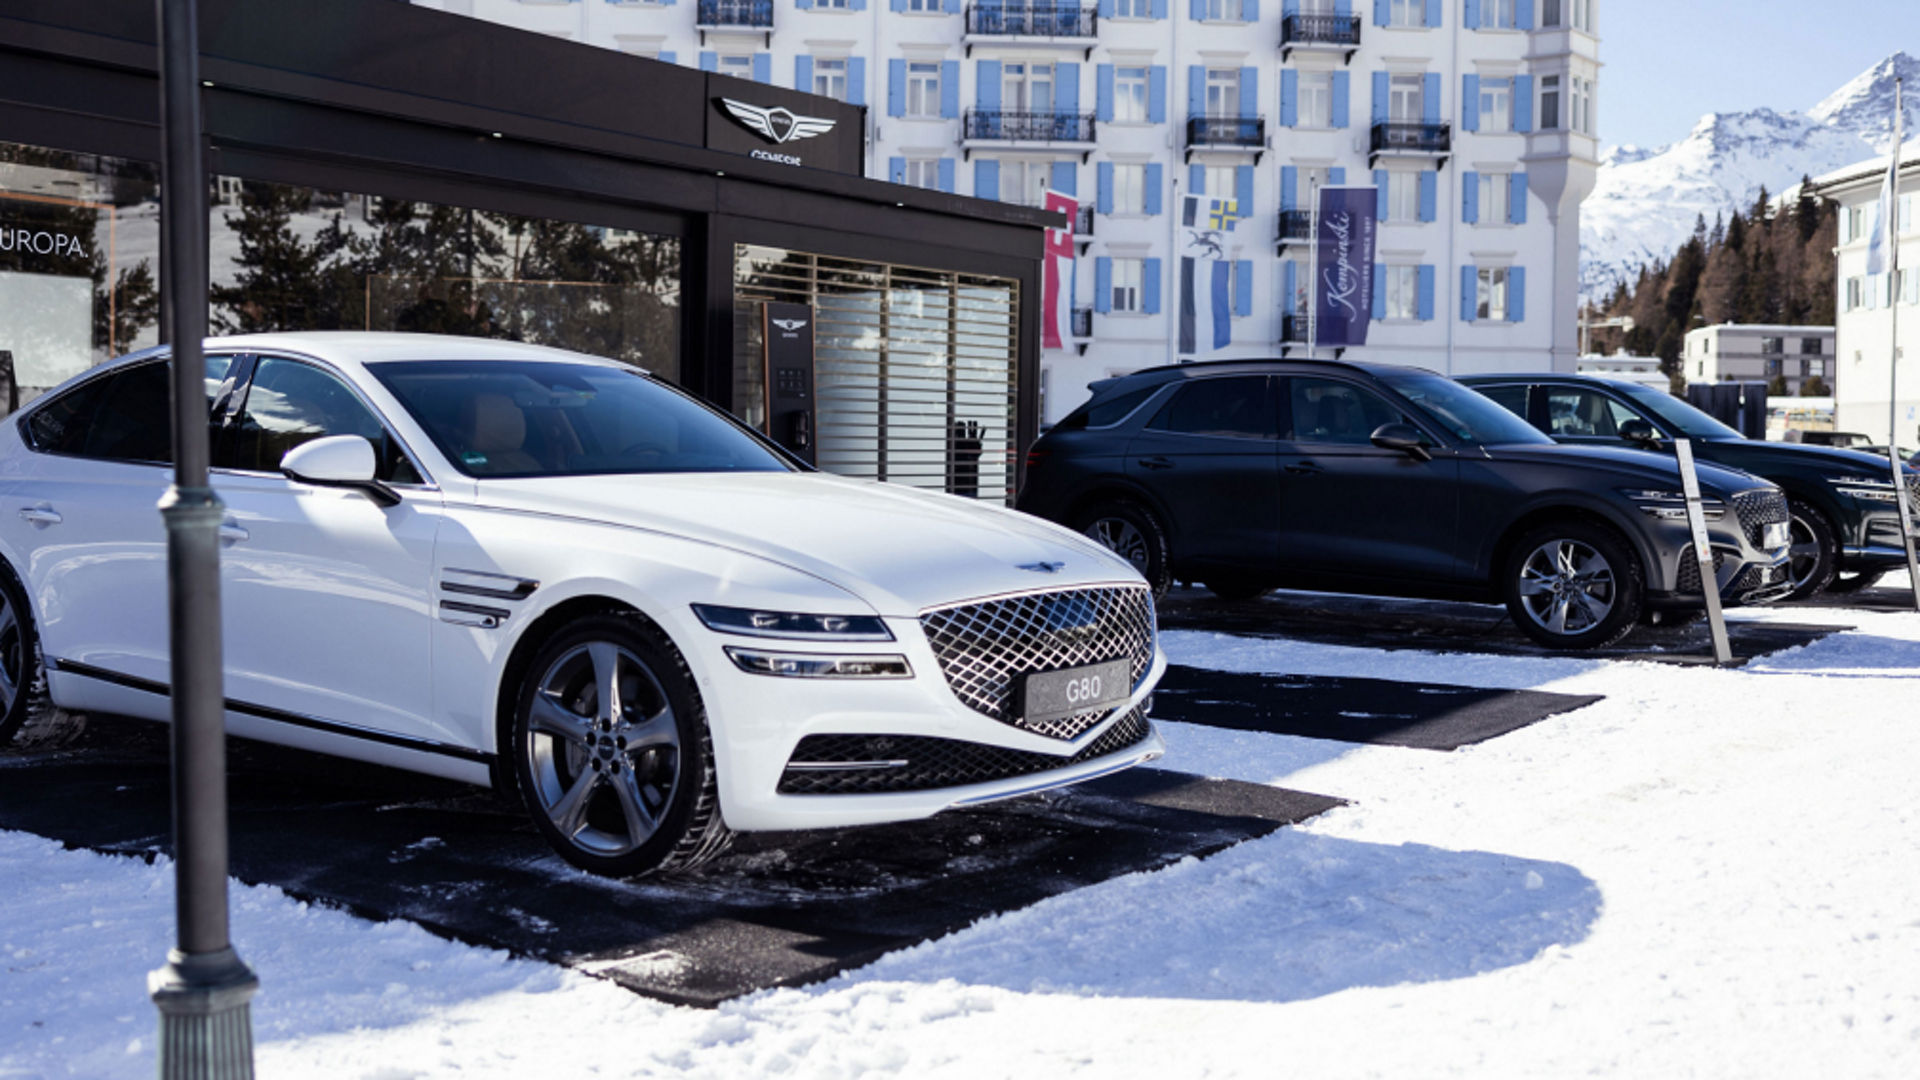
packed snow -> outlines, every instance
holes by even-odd
[[[738,1076],[1489,1076],[1912,1077],[1920,1066],[1920,864],[1910,840],[1920,816],[1912,703],[1920,678],[1920,615],[1799,608],[1737,616],[1856,627],[1733,670],[1586,659],[1385,651],[1184,631],[1163,638],[1174,662],[1227,670],[1339,675],[1605,695],[1604,701],[1453,753],[1357,745],[1167,723],[1168,767],[1343,796],[1352,805],[1215,855],[1069,893],[901,952],[817,987],[763,992],[710,1011],[660,1005],[585,974],[448,942],[407,923],[374,924],[257,886],[233,888],[234,940],[263,980],[254,1015],[261,1076],[300,1078]],[[171,924],[171,866],[77,851],[19,832],[0,835],[0,1078],[152,1076],[154,1019],[143,976],[163,958]]]

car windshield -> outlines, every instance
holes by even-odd
[[[1618,388],[1636,403],[1672,427],[1691,437],[1713,439],[1744,439],[1739,432],[1672,394],[1637,385],[1623,385]]]
[[[1496,402],[1461,384],[1441,376],[1425,373],[1397,372],[1381,376],[1384,382],[1403,396],[1452,437],[1460,441],[1484,445],[1507,444],[1551,444],[1552,440]]]
[[[475,478],[533,477],[639,473],[789,471],[792,467],[738,424],[684,394],[632,369],[587,364],[537,361],[412,361],[369,364],[368,369],[391,391],[457,469]]]

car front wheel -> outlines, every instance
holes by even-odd
[[[567,862],[591,872],[622,878],[691,868],[722,852],[730,838],[719,811],[713,754],[704,710],[682,658],[663,635],[634,619],[607,615],[580,619],[545,643],[531,662],[515,706],[510,744],[518,790],[537,828]]]
[[[1634,628],[1642,607],[1644,585],[1639,563],[1625,543],[1609,529],[1582,521],[1569,521],[1534,529],[1518,540],[1503,572],[1503,590],[1509,613],[1518,628],[1535,642],[1556,650],[1595,649],[1615,643]]]
[[[1793,600],[1805,599],[1827,588],[1835,576],[1837,549],[1833,529],[1819,511],[1798,499],[1790,502],[1790,557],[1789,570],[1794,588],[1787,598]]]

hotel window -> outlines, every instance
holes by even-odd
[[[1204,194],[1211,198],[1232,199],[1236,197],[1236,168],[1230,165],[1209,165],[1204,168]]]
[[[1802,338],[1800,349],[1801,355],[1821,355],[1823,351],[1823,343],[1821,338]]]
[[[1511,223],[1511,174],[1499,173],[1481,173],[1478,180],[1479,223],[1485,225],[1504,225]]]
[[[1573,25],[1575,29],[1588,33],[1595,33],[1595,19],[1594,8],[1595,0],[1572,0],[1571,7]]]
[[[920,61],[907,62],[906,116],[924,118],[938,118],[941,114],[940,64],[936,62]]]
[[[1237,117],[1240,112],[1240,70],[1236,68],[1210,68],[1206,70],[1204,115],[1208,117],[1221,118]]]
[[[1002,70],[1002,108],[1015,112],[1051,113],[1054,107],[1054,66],[1049,64],[1005,63]]]
[[[1505,322],[1508,316],[1508,269],[1504,267],[1483,267],[1478,270],[1476,293],[1476,321]]]
[[[1419,266],[1390,265],[1385,267],[1385,315],[1388,320],[1412,320],[1418,318],[1418,292]]]
[[[1205,0],[1205,16],[1208,21],[1244,21],[1243,0]]]
[[[1776,355],[1784,353],[1784,338],[1776,336],[1761,337],[1760,346],[1760,352],[1764,355]]]
[[[751,81],[753,77],[753,58],[751,54],[721,54],[716,59],[716,72],[720,74]]]
[[[1426,0],[1390,0],[1389,13],[1389,25],[1397,27],[1424,27]]]
[[[1113,169],[1113,212],[1117,214],[1140,215],[1145,213],[1145,165],[1137,163],[1115,163]]]
[[[1124,66],[1115,68],[1115,94],[1113,115],[1115,122],[1128,123],[1144,123],[1148,121],[1149,75],[1148,68],[1144,66]]]
[[[1561,0],[1541,0],[1541,16],[1539,24],[1542,29],[1558,28],[1562,26],[1562,9]]]
[[[1560,114],[1561,81],[1560,75],[1545,75],[1540,78],[1539,128],[1544,131],[1549,130],[1556,130],[1561,127]]]
[[[1846,285],[1846,292],[1845,309],[1850,312],[1862,309],[1865,305],[1865,279],[1858,276],[1847,278]]]
[[[1143,275],[1143,260],[1139,258],[1117,258],[1112,259],[1111,274],[1111,312],[1138,312],[1141,308],[1141,286]]]
[[[1481,0],[1481,27],[1513,29],[1517,26],[1516,2],[1530,3],[1534,0]]]
[[[909,13],[932,14],[943,13],[942,0],[907,0],[906,9]]]
[[[1389,120],[1394,123],[1420,123],[1424,121],[1424,90],[1425,76],[1420,73],[1396,73],[1391,75],[1389,101],[1390,105]]]
[[[1593,133],[1594,85],[1592,80],[1575,76],[1570,79],[1572,92],[1569,125],[1570,129],[1576,132],[1589,135]]]
[[[1332,127],[1332,95],[1333,73],[1325,71],[1301,71],[1298,76],[1298,122],[1300,127],[1323,129]]]
[[[1387,222],[1416,222],[1419,218],[1419,198],[1420,174],[1416,172],[1388,171],[1387,176],[1388,185]]]
[[[1478,120],[1480,131],[1490,133],[1501,133],[1510,131],[1512,127],[1512,112],[1513,80],[1509,78],[1490,79],[1482,77],[1479,82]]]
[[[1037,207],[1043,204],[1045,191],[1049,182],[1051,162],[1041,160],[1015,159],[1001,159],[999,164],[1000,184],[999,200],[1008,203]]]
[[[1151,18],[1151,0],[1115,0],[1114,7],[1114,18],[1133,18],[1144,19]]]
[[[1293,288],[1289,294],[1283,283],[1281,302],[1282,314],[1300,316],[1305,314],[1310,298],[1310,263],[1295,259],[1282,261],[1277,271],[1282,282],[1293,282]]]
[[[1841,219],[1841,244],[1849,243],[1859,239],[1864,235],[1866,207],[1857,205],[1846,207]]]
[[[933,190],[939,189],[939,158],[909,158],[905,163],[904,183],[909,186]]]
[[[847,73],[848,63],[845,58],[816,58],[813,63],[813,93],[841,101],[847,100]]]

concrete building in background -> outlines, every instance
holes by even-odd
[[[1309,267],[1307,210],[1317,185],[1380,185],[1381,221],[1370,343],[1350,356],[1462,372],[1575,368],[1579,202],[1593,186],[1596,164],[1597,0],[1102,0],[1054,5],[933,0],[419,0],[415,2],[671,62],[715,70],[867,105],[870,170],[894,182],[1038,206],[1047,187],[1074,194],[1084,206],[1076,227],[1074,344],[1042,355],[1043,421],[1055,421],[1084,399],[1087,381],[1174,360],[1178,302],[1173,220],[1183,194],[1234,197],[1241,215],[1227,242],[1232,272],[1232,346],[1206,358],[1271,355],[1303,348]]]
[[[1834,360],[1835,327],[1754,324],[1718,324],[1692,330],[1685,336],[1682,373],[1689,383],[1730,382],[1770,382],[1777,377],[1785,379],[1788,396],[1801,396],[1807,381],[1818,377],[1831,391],[1837,384]]]
[[[1915,370],[1920,340],[1920,246],[1915,202],[1920,199],[1920,156],[1910,149],[1901,162],[1898,208],[1901,287],[1895,290],[1889,274],[1866,275],[1868,240],[1878,221],[1875,208],[1889,163],[1886,157],[1862,162],[1814,180],[1812,193],[1839,203],[1835,345],[1836,361],[1835,425],[1839,430],[1866,433],[1876,440],[1887,440],[1891,416],[1900,446],[1920,445],[1920,371]],[[1899,300],[1900,385],[1892,414],[1889,409],[1891,366],[1894,351],[1891,304]]]
[[[1590,374],[1634,383],[1663,391],[1670,390],[1671,380],[1660,369],[1660,358],[1634,355],[1622,351],[1609,355],[1591,353],[1580,356],[1574,370],[1579,374]]]

